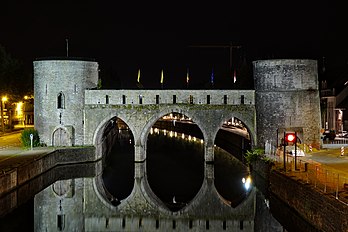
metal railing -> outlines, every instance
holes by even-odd
[[[337,200],[344,204],[348,206],[348,175],[345,173],[316,162],[311,160],[305,160],[301,157],[297,157],[296,162],[296,169],[295,166],[295,157],[288,155],[286,157],[284,170],[284,156],[279,153],[274,155],[265,155],[270,159],[274,160],[275,165],[274,167],[275,169],[284,173],[290,177],[311,185],[320,192],[334,196]]]

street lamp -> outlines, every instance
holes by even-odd
[[[2,129],[3,133],[5,133],[4,118],[4,110],[5,102],[7,101],[7,97],[5,95],[3,98],[2,96],[1,103],[1,115],[2,125]]]

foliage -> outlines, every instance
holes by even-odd
[[[256,149],[249,150],[246,152],[246,156],[245,156],[247,164],[251,164],[250,163],[257,160],[258,159],[263,157],[264,153],[264,149],[260,148],[254,148]]]
[[[23,147],[28,148],[32,147],[31,146],[30,134],[33,134],[33,147],[37,147],[40,146],[40,140],[39,136],[38,131],[33,128],[27,128],[22,131],[20,139]]]
[[[102,89],[102,81],[99,77],[97,85],[97,89]]]
[[[23,96],[32,94],[33,84],[32,80],[31,71],[26,70],[24,63],[14,58],[9,54],[6,51],[4,47],[0,45],[0,93],[9,97],[9,101],[15,101],[22,100]]]
[[[268,158],[270,157],[263,156],[262,159],[265,163],[269,164],[273,164],[274,163],[274,159]]]

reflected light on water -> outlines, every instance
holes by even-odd
[[[251,177],[249,176],[246,178],[245,179],[243,176],[242,181],[246,190],[249,190],[251,186]]]

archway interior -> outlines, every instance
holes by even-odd
[[[173,211],[179,210],[189,203],[198,193],[203,183],[204,177],[204,145],[203,134],[197,125],[187,116],[177,113],[170,113],[159,119],[152,127],[147,140],[147,154],[146,165],[148,184],[157,197],[161,200]]]
[[[214,183],[217,190],[224,199],[230,202],[231,206],[235,207],[243,201],[251,188],[246,188],[246,184],[242,182],[250,175],[248,169],[244,161],[244,155],[246,151],[250,149],[250,135],[245,124],[237,118],[233,117],[224,122],[218,132],[215,139],[214,158]]]
[[[102,175],[103,183],[110,201],[115,205],[119,204],[121,200],[122,200],[129,196],[132,191],[134,183],[134,138],[132,132],[124,121],[117,117],[114,117],[107,122],[104,128],[102,141],[104,162],[104,167]]]

